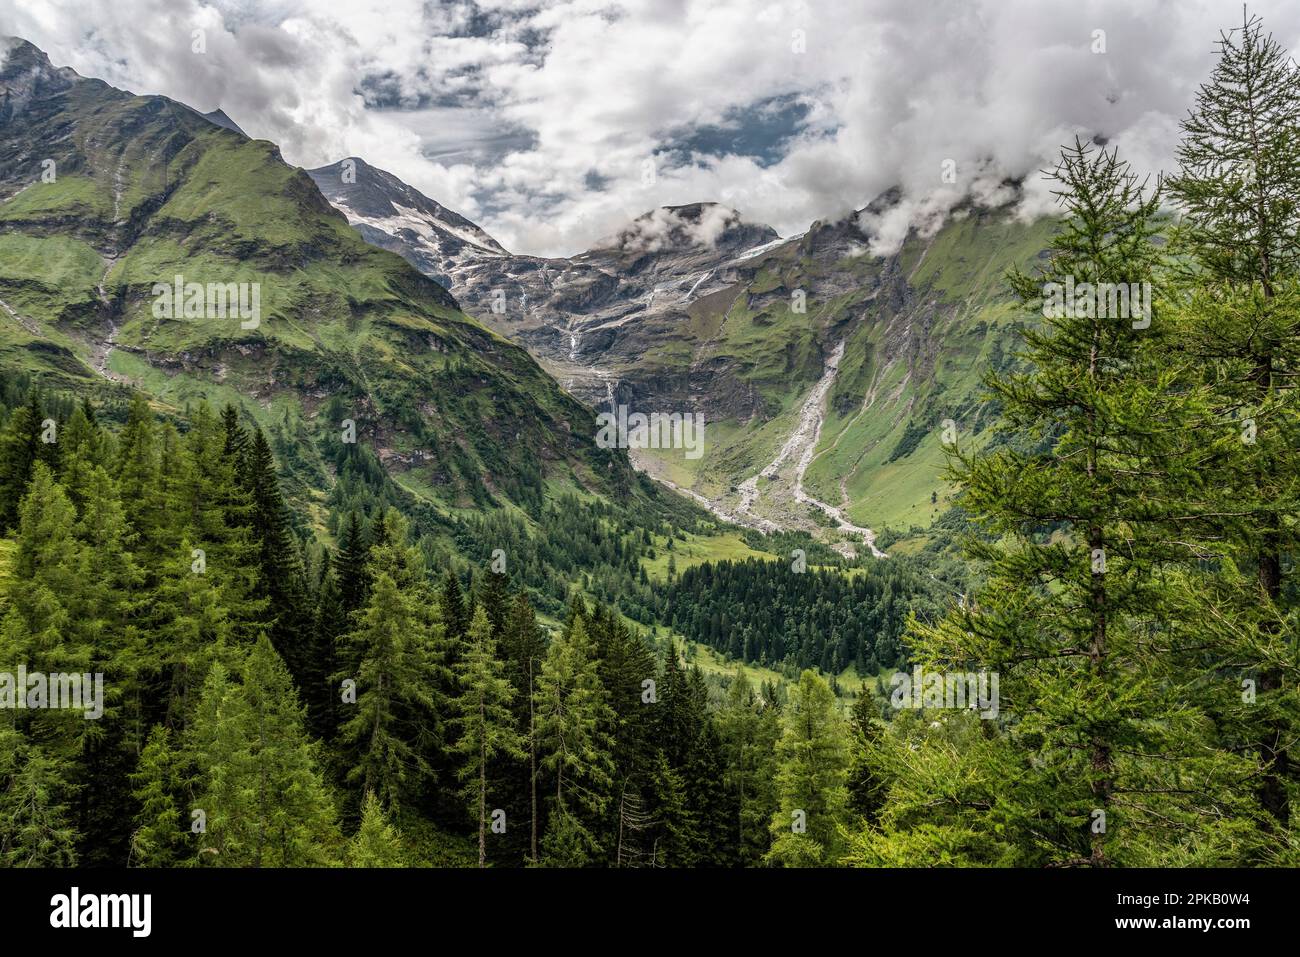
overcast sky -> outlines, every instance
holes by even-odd
[[[222,108],[250,135],[277,141],[288,161],[308,168],[359,155],[484,226],[513,252],[574,254],[654,206],[716,199],[788,235],[865,205],[886,188],[902,186],[906,200],[892,219],[874,224],[885,238],[969,195],[988,198],[1004,177],[1020,177],[1041,167],[1075,131],[1109,136],[1139,168],[1169,167],[1179,121],[1211,66],[1218,30],[1241,23],[1240,0],[589,0],[215,0],[0,0],[0,35],[17,34],[44,48],[54,62],[137,93],[161,93],[205,111]],[[1264,0],[1250,5],[1283,44],[1300,51],[1300,2]],[[944,160],[956,162],[956,184],[943,183]],[[194,30],[205,30],[206,53],[192,52]]]

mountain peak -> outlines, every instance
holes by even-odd
[[[211,112],[199,114],[205,119],[217,126],[247,136],[247,134],[221,109],[219,108]]]
[[[19,69],[30,66],[42,66],[53,69],[48,57],[39,47],[20,37],[14,36],[0,36],[0,69]]]
[[[71,68],[55,68],[45,52],[30,42],[18,37],[0,37],[0,124],[6,123],[24,110],[37,95],[46,96],[59,93],[69,87],[80,77]]]
[[[717,248],[724,251],[734,248],[747,248],[779,238],[779,234],[768,225],[746,222],[739,211],[717,202],[703,201],[682,205],[658,207],[639,216],[617,234],[598,243],[597,249],[616,250],[624,254],[637,255],[698,247]]]
[[[21,78],[31,79],[36,78],[48,79],[64,74],[75,78],[75,73],[70,70],[60,70],[54,67],[46,53],[35,45],[20,37],[14,36],[0,36],[0,91],[15,83]]]
[[[457,266],[510,255],[493,237],[474,223],[426,196],[397,177],[354,156],[307,172],[323,195],[373,244],[400,254],[422,272],[450,289],[451,281],[448,271]]]

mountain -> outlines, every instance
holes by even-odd
[[[611,400],[614,385],[626,378],[615,369],[636,359],[646,345],[670,337],[689,303],[725,287],[735,263],[781,240],[771,227],[746,223],[736,211],[712,202],[651,210],[593,249],[568,259],[509,254],[483,230],[383,171],[356,160],[356,183],[344,183],[337,164],[310,172],[322,192],[370,242],[395,251],[453,291],[469,312],[526,347],[575,395],[595,406]]]
[[[322,192],[372,244],[396,252],[418,269],[450,288],[453,276],[483,260],[503,259],[509,256],[496,240],[470,221],[426,197],[388,173],[354,157],[307,172]]]
[[[219,109],[207,113],[201,114],[204,118],[215,125],[228,130],[245,135],[244,131],[223,111]]]
[[[898,199],[889,193],[870,206],[787,239],[719,204],[703,203],[650,210],[593,249],[566,259],[507,254],[496,243],[470,246],[450,260],[415,242],[437,226],[388,230],[378,241],[444,282],[469,312],[526,347],[572,393],[592,406],[703,413],[708,427],[704,456],[692,461],[673,451],[637,450],[638,466],[703,501],[729,520],[763,530],[798,529],[818,532],[843,550],[879,554],[874,535],[886,527],[891,541],[905,535],[904,550],[922,546],[948,508],[940,433],[946,419],[977,439],[987,419],[979,378],[985,370],[1009,364],[1022,318],[1003,281],[1008,267],[1029,267],[1042,252],[1054,227],[1050,219],[1026,224],[1005,207],[961,207],[933,232],[912,231],[892,256],[873,256],[869,222]],[[374,195],[374,208],[441,208],[387,174],[360,165],[356,191]],[[373,241],[372,220],[357,215],[334,175],[315,177],[323,192]]]
[[[54,66],[38,48],[17,39],[0,67],[0,369],[37,375],[49,386],[94,392],[125,384],[149,393],[161,406],[179,409],[201,398],[243,406],[248,414],[297,442],[306,486],[318,494],[333,483],[332,466],[318,451],[350,418],[364,443],[410,494],[441,509],[512,504],[531,507],[566,490],[616,499],[661,493],[635,475],[623,451],[597,448],[592,413],[562,391],[526,352],[464,314],[451,294],[398,257],[365,242],[303,172],[285,163],[273,143],[254,140],[163,96],[136,96]],[[208,297],[193,314],[159,307],[178,281]],[[257,295],[260,315],[232,317],[211,299],[227,287],[251,308]],[[375,211],[365,190],[352,194],[360,210]]]

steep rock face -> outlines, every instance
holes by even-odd
[[[325,195],[372,244],[396,252],[422,272],[450,288],[452,275],[480,260],[507,257],[507,253],[491,236],[470,221],[425,196],[386,172],[371,166],[362,159],[353,157],[307,172]]]
[[[0,123],[8,123],[20,114],[30,110],[39,115],[41,111],[41,99],[65,90],[80,78],[71,70],[54,68],[45,53],[33,45],[18,38],[0,37]]]
[[[989,418],[979,380],[984,370],[1008,365],[1023,318],[1011,301],[1003,277],[1010,265],[1031,266],[1054,227],[1049,220],[1028,225],[1013,218],[1009,209],[961,208],[935,232],[910,234],[897,253],[879,258],[864,225],[899,199],[888,192],[866,208],[784,239],[719,204],[701,203],[649,211],[589,251],[566,259],[511,255],[481,245],[456,258],[428,261],[420,267],[445,282],[468,311],[527,348],[573,394],[598,409],[622,403],[637,411],[700,412],[711,426],[704,457],[692,463],[675,450],[641,452],[637,463],[658,477],[705,496],[726,515],[760,528],[876,525],[924,528],[947,507],[939,426],[948,417],[977,436]],[[370,183],[381,194],[409,196],[409,188],[377,174]],[[380,242],[395,250],[408,242],[395,232]],[[348,216],[368,236],[368,224]]]
[[[246,135],[242,129],[222,110],[218,109],[201,115],[211,123],[219,127],[233,131],[242,135]]]
[[[742,280],[757,254],[782,242],[771,227],[745,222],[738,212],[713,202],[651,210],[589,251],[570,258],[549,258],[509,254],[483,230],[388,174],[358,159],[310,171],[319,188],[371,243],[396,252],[450,289],[468,312],[526,347],[576,396],[593,405],[658,401],[683,405],[693,392],[710,392],[715,384],[706,368],[691,372],[675,363],[642,369],[644,356],[679,338],[691,305]],[[742,393],[728,400],[739,411],[753,411]]]
[[[486,505],[502,500],[534,504],[557,489],[582,488],[617,499],[642,486],[621,451],[597,448],[592,414],[561,390],[525,352],[463,314],[447,290],[394,256],[365,243],[304,172],[284,164],[273,144],[248,138],[164,97],[139,97],[56,68],[31,44],[12,40],[0,70],[0,369],[21,369],[76,389],[110,388],[110,381],[129,383],[178,408],[201,398],[236,402],[268,424],[335,436],[341,418],[352,418],[361,440],[421,495],[444,506]],[[212,287],[235,289],[246,304],[258,295],[258,315],[252,318],[216,308]],[[197,310],[158,308],[177,278],[201,291]]]

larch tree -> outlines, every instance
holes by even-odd
[[[783,711],[783,730],[777,745],[776,787],[780,806],[771,819],[772,845],[765,858],[769,864],[788,867],[825,866],[838,864],[843,845],[839,828],[845,823],[848,797],[846,784],[850,762],[848,731],[837,711],[835,697],[826,681],[813,671],[804,670]]]
[[[606,729],[611,721],[594,646],[583,615],[574,615],[567,629],[553,638],[541,669],[536,692],[537,731],[542,769],[552,776],[554,801],[548,831],[542,847],[542,860],[560,866],[579,866],[601,853],[601,844],[592,827],[607,807],[612,780],[611,739]]]
[[[492,760],[499,755],[522,758],[523,751],[510,706],[516,693],[505,673],[505,665],[497,656],[492,624],[484,607],[479,605],[471,622],[464,652],[456,668],[460,691],[453,703],[459,734],[454,750],[464,758],[458,774],[465,783],[464,793],[477,823],[479,867],[486,867],[487,859],[489,770]]]
[[[1218,400],[1204,430],[1241,436],[1236,455],[1217,469],[1225,503],[1213,514],[1208,533],[1234,542],[1230,584],[1218,579],[1202,592],[1207,621],[1239,636],[1259,692],[1241,731],[1263,758],[1258,800],[1282,830],[1289,827],[1296,774],[1289,747],[1300,724],[1300,697],[1296,692],[1297,668],[1288,648],[1293,646],[1297,595],[1288,581],[1300,531],[1293,518],[1300,506],[1300,405],[1295,384],[1300,373],[1300,67],[1254,16],[1244,13],[1242,27],[1220,34],[1218,62],[1182,125],[1178,170],[1167,186],[1182,215],[1173,237],[1182,267],[1181,349],[1204,368]],[[1234,579],[1237,567],[1255,578],[1255,588]]]
[[[345,862],[351,868],[399,868],[405,866],[405,853],[400,834],[388,821],[378,800],[372,792],[367,792],[363,799],[359,829],[348,844]]]

